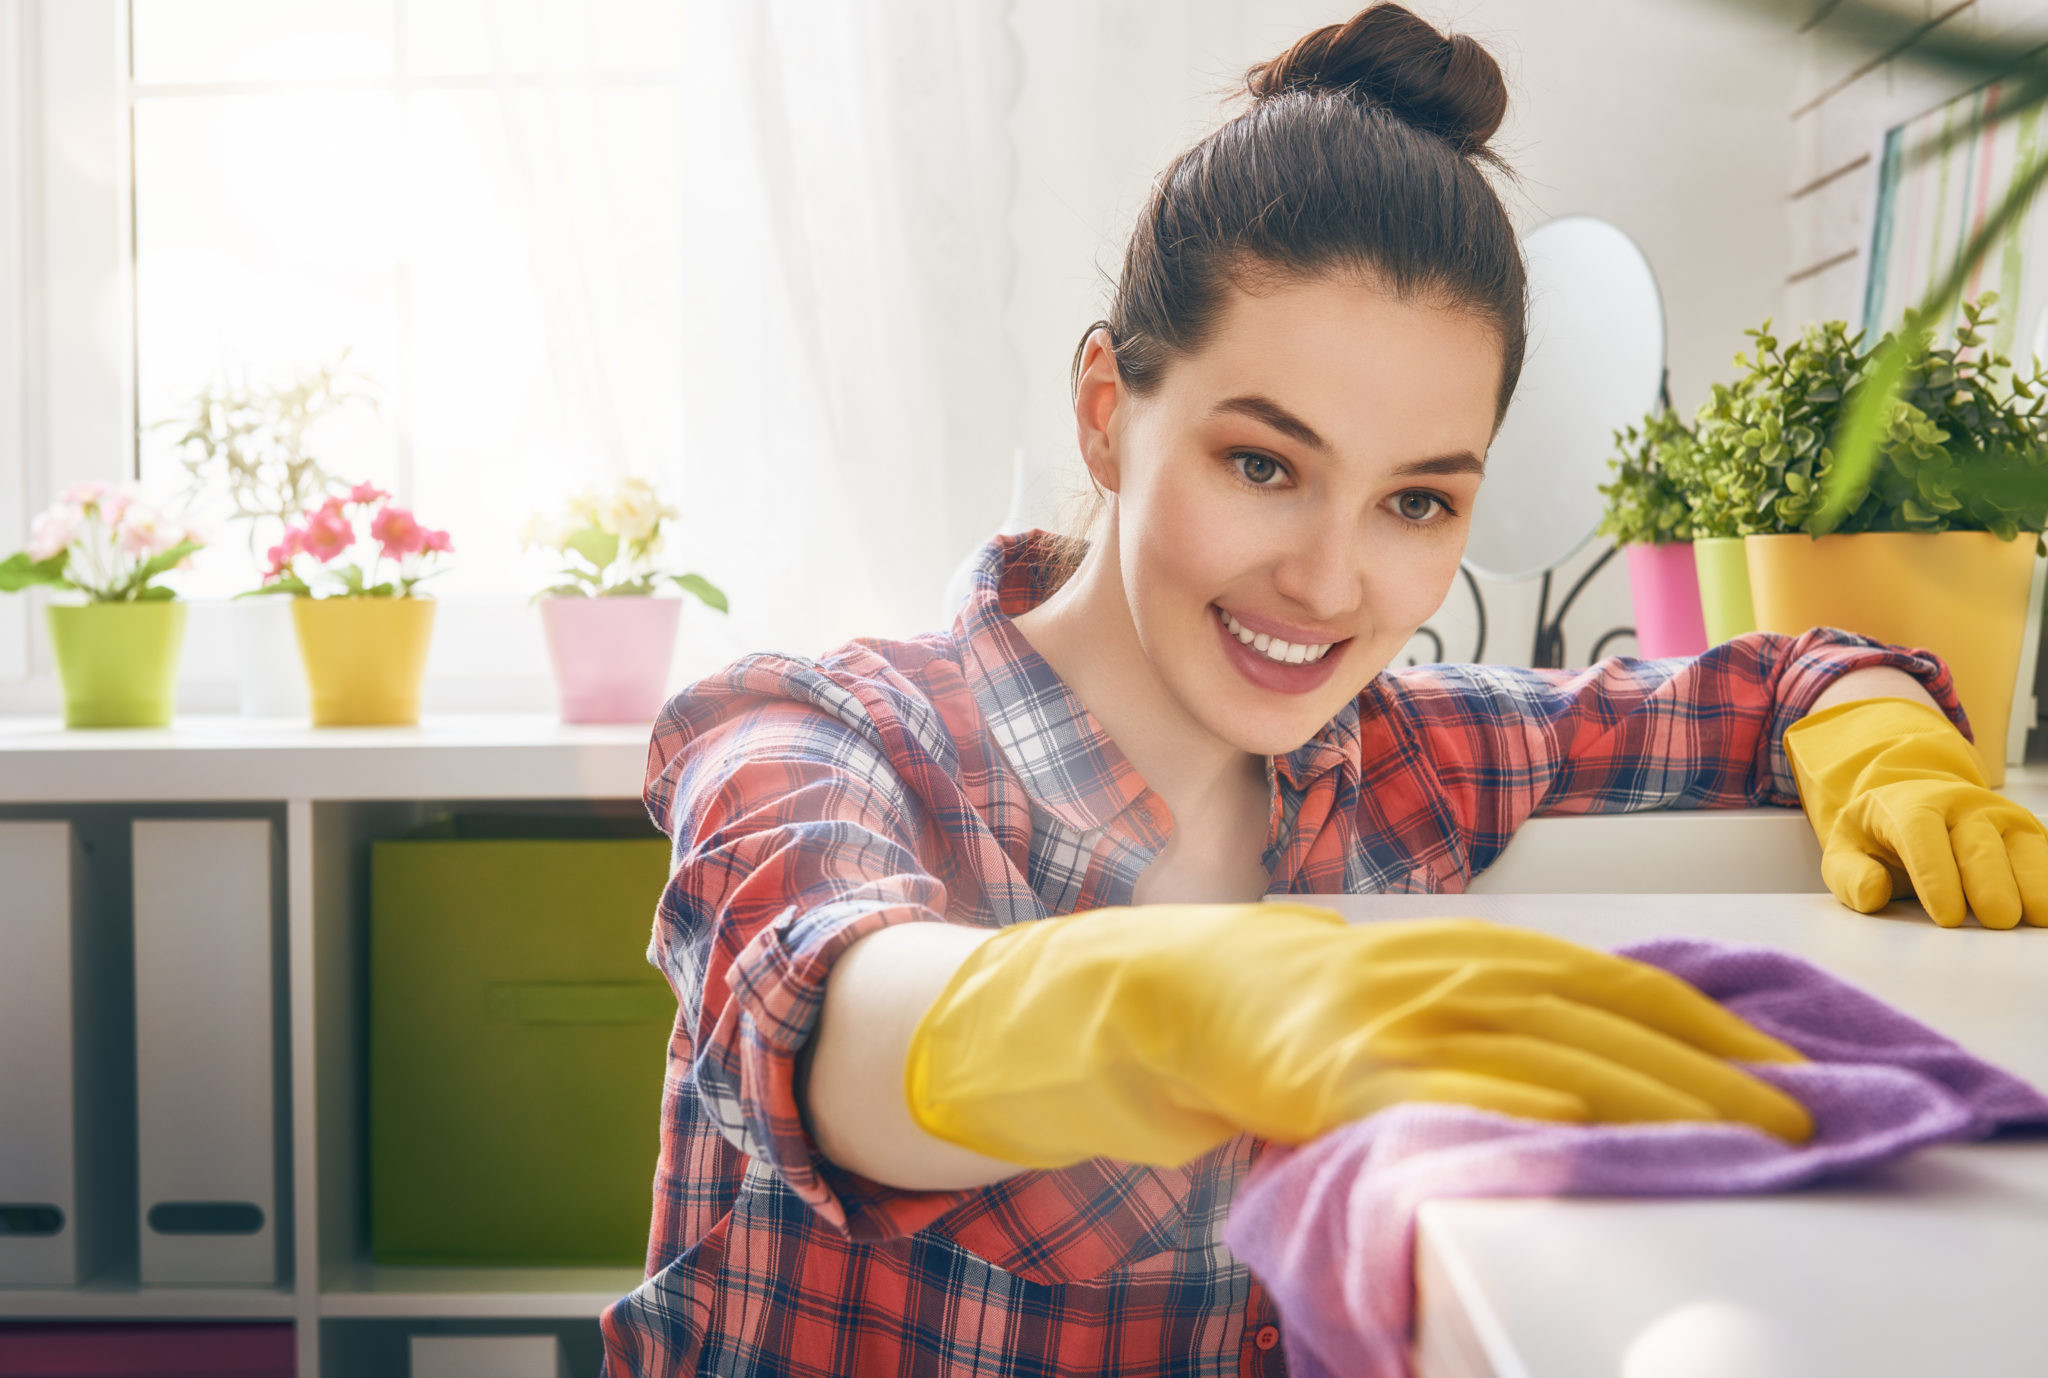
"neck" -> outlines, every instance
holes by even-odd
[[[1013,620],[1018,629],[1089,709],[1144,781],[1164,801],[1181,833],[1209,822],[1230,826],[1241,816],[1248,786],[1255,789],[1263,808],[1266,761],[1217,737],[1188,713],[1162,679],[1140,643],[1124,587],[1111,521],[1109,535],[1093,544],[1074,575],[1049,599]]]

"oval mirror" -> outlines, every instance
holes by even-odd
[[[1597,487],[1608,479],[1614,430],[1639,421],[1659,400],[1665,368],[1665,319],[1657,282],[1643,253],[1621,229],[1591,216],[1568,216],[1543,224],[1523,238],[1529,285],[1529,338],[1524,372],[1487,462],[1487,475],[1475,506],[1465,562],[1485,578],[1508,581],[1531,577],[1562,565],[1594,535],[1605,505]]]

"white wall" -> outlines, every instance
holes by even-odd
[[[1521,175],[1509,203],[1523,229],[1568,213],[1590,213],[1617,223],[1641,244],[1659,276],[1667,302],[1673,399],[1688,414],[1729,369],[1744,328],[1777,311],[1790,256],[1786,209],[1792,162],[1787,112],[1797,48],[1783,34],[1710,0],[1412,0],[1418,13],[1485,41],[1509,73],[1512,109],[1499,144]],[[1355,6],[1295,0],[1021,0],[1014,21],[1024,53],[1023,85],[1014,125],[1021,160],[1014,222],[1020,255],[1011,326],[1025,370],[1024,443],[1073,463],[1066,366],[1083,327],[1100,315],[1131,217],[1166,159],[1221,120],[1223,96],[1255,60],[1273,55],[1311,28],[1346,18]],[[1601,631],[1633,621],[1618,559],[1590,587],[1567,624],[1569,652],[1582,660]],[[1493,628],[1486,659],[1526,662],[1533,630],[1533,584],[1488,588]],[[1468,600],[1456,589],[1438,623],[1458,659],[1471,654]]]

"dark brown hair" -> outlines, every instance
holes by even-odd
[[[1107,318],[1088,327],[1074,361],[1075,383],[1089,336],[1107,329],[1121,380],[1135,394],[1149,393],[1172,360],[1204,345],[1230,287],[1268,275],[1309,276],[1335,271],[1359,273],[1402,298],[1416,297],[1474,315],[1496,330],[1504,352],[1495,423],[1504,415],[1520,374],[1526,342],[1524,265],[1512,224],[1484,169],[1507,170],[1488,144],[1504,119],[1508,96],[1500,67],[1486,50],[1470,37],[1444,35],[1400,4],[1379,2],[1342,24],[1321,27],[1246,75],[1250,107],[1177,157],[1162,173],[1132,233]]]

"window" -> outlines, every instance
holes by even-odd
[[[523,515],[562,490],[632,472],[654,477],[673,470],[681,344],[681,103],[679,6],[650,0],[135,0],[130,7],[135,406],[140,477],[166,489],[182,482],[173,419],[208,380],[225,372],[278,381],[346,354],[346,370],[372,385],[378,405],[345,409],[313,431],[316,455],[343,477],[376,479],[455,536],[459,557],[434,587],[438,594],[524,594],[537,585],[517,546]],[[198,592],[228,593],[250,582],[250,556],[237,528],[208,553]]]

